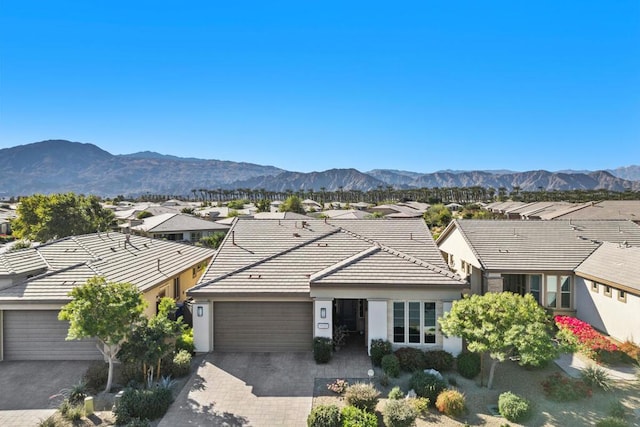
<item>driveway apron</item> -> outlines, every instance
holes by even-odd
[[[159,427],[187,426],[262,427],[287,426],[304,426],[311,408],[316,378],[367,378],[367,372],[372,366],[364,348],[358,348],[357,351],[344,351],[336,353],[329,364],[323,365],[316,364],[311,353],[213,353],[206,356],[160,423]]]

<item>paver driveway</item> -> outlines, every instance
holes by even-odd
[[[367,378],[367,372],[372,366],[364,348],[356,351],[344,351],[336,353],[328,365],[317,365],[310,352],[302,353],[214,353],[207,355],[160,423],[158,427],[190,426],[259,427],[290,426],[305,426],[307,417],[311,409],[315,378]]]

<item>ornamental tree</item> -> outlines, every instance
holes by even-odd
[[[72,193],[47,195],[37,194],[27,197],[21,198],[16,212],[18,217],[12,221],[13,235],[20,239],[26,239],[34,241],[45,242],[49,240],[68,236],[92,233],[98,231],[108,231],[115,218],[113,212],[102,207],[99,200],[96,196],[79,196]]]
[[[105,278],[97,276],[88,280],[86,284],[75,288],[68,294],[74,299],[61,308],[58,318],[69,322],[67,340],[94,338],[98,339],[97,348],[108,361],[109,367],[108,378],[105,391],[110,392],[113,376],[113,364],[116,359],[122,344],[130,334],[136,324],[142,321],[145,304],[141,292],[132,283],[117,283],[107,282]]]
[[[442,332],[447,335],[460,337],[466,340],[469,351],[483,354],[488,353],[492,361],[487,387],[492,388],[496,365],[510,357],[516,357],[521,365],[538,366],[556,357],[558,351],[552,340],[552,323],[546,312],[530,294],[523,296],[508,292],[488,293],[482,296],[475,295],[453,302],[451,311],[439,320]]]

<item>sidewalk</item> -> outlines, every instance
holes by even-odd
[[[563,354],[554,361],[565,373],[574,378],[579,378],[582,369],[584,369],[591,365],[597,364],[593,361],[588,360],[577,354]],[[633,366],[623,365],[625,366],[609,366],[599,365],[613,380],[619,380],[632,381],[638,378],[636,370]]]

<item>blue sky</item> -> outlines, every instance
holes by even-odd
[[[640,163],[640,4],[637,0],[603,1],[418,1],[414,2],[302,1],[56,1],[2,0],[0,7],[0,149],[52,138],[93,143],[116,155],[148,150],[182,156],[253,162],[298,171],[353,167],[363,171],[381,167],[427,172],[443,169],[604,169]]]

